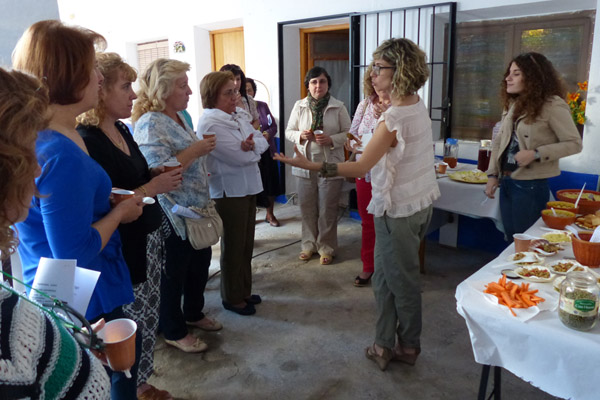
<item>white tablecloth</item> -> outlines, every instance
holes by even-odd
[[[501,277],[501,267],[495,268],[494,265],[506,262],[509,255],[514,253],[514,245],[510,244],[498,257],[461,283],[456,289],[457,312],[465,319],[470,335],[475,361],[479,363],[505,368],[524,380],[555,396],[573,399],[600,399],[600,389],[598,381],[600,377],[600,323],[588,332],[579,332],[566,327],[559,320],[557,311],[542,311],[528,321],[524,322],[512,316],[505,307],[493,304],[484,298],[482,293],[484,285]],[[552,289],[552,283],[531,283],[530,287],[539,289],[542,297],[548,301],[556,303],[558,299],[558,293]],[[540,227],[545,226],[540,218],[526,233],[538,237],[545,233]],[[573,257],[572,249],[569,245],[565,250],[552,257],[548,257],[546,261]]]

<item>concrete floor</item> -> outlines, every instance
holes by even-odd
[[[213,247],[212,277],[206,291],[206,312],[224,324],[224,330],[214,333],[194,332],[209,344],[209,350],[203,354],[186,354],[167,345],[159,338],[155,354],[156,371],[150,382],[159,388],[168,390],[178,399],[471,399],[477,398],[481,366],[474,361],[467,329],[463,319],[456,311],[455,288],[463,280],[496,256],[488,253],[443,247],[428,241],[426,255],[426,273],[423,277],[423,316],[422,353],[415,367],[393,362],[385,372],[381,372],[374,363],[365,358],[364,348],[374,341],[375,305],[371,287],[357,288],[351,284],[362,266],[360,259],[360,222],[346,217],[342,218],[338,226],[339,252],[332,265],[321,267],[316,256],[308,262],[299,261],[300,214],[297,205],[279,205],[275,212],[283,227],[274,228],[263,222],[257,223],[253,270],[254,293],[261,294],[263,301],[254,316],[246,317],[224,310],[221,305],[218,269],[219,247]],[[503,370],[502,393],[504,399],[555,399],[549,395]],[[256,221],[263,220],[265,214],[261,210]]]

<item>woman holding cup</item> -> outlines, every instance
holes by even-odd
[[[184,219],[172,211],[173,201],[180,206],[205,207],[209,200],[206,157],[215,147],[215,138],[198,140],[181,113],[187,106],[191,90],[188,84],[187,72],[190,68],[189,64],[176,60],[158,59],[151,63],[141,77],[137,101],[134,106],[132,118],[134,122],[134,137],[151,168],[164,168],[166,162],[179,162],[181,166],[165,174],[182,173],[181,185],[169,192],[169,198],[162,194],[158,195],[159,202],[169,221],[163,225],[165,233],[166,261],[161,280],[160,328],[164,335],[166,343],[185,352],[196,353],[205,351],[208,345],[188,331],[187,325],[210,331],[221,330],[222,324],[204,315],[204,295],[212,253],[210,247],[199,250],[194,249],[188,240]],[[180,303],[183,294],[183,311]]]
[[[138,74],[115,53],[98,53],[96,56],[98,67],[104,78],[100,92],[100,99],[97,106],[78,117],[79,124],[77,128],[85,143],[91,156],[102,166],[109,176],[114,187],[123,188],[113,190],[114,201],[118,203],[123,199],[135,195],[151,198],[178,188],[181,183],[181,168],[174,168],[168,172],[166,167],[157,167],[151,170],[126,125],[119,120],[131,117],[132,102],[137,98],[131,86]],[[153,360],[159,316],[161,271],[164,265],[164,241],[160,229],[163,216],[159,203],[145,205],[143,215],[135,222],[119,225],[124,257],[128,266],[134,290],[135,301],[124,307],[125,315],[136,322],[143,339],[140,363],[138,371],[138,398],[169,399],[168,393],[157,389],[146,382],[153,372]]]
[[[129,272],[121,250],[121,244],[117,230],[120,224],[135,221],[142,213],[142,198],[138,196],[126,200],[112,207],[110,202],[111,182],[109,176],[90,156],[84,141],[75,129],[77,116],[96,106],[103,77],[95,64],[95,45],[104,46],[104,38],[97,33],[81,28],[64,26],[60,21],[48,20],[35,23],[21,37],[13,54],[13,65],[15,69],[26,71],[38,77],[49,92],[50,104],[48,113],[50,117],[48,129],[38,133],[36,155],[42,172],[36,180],[37,189],[43,195],[33,200],[28,218],[17,225],[21,241],[19,248],[26,283],[32,284],[40,258],[77,259],[77,266],[101,272],[86,313],[86,318],[93,321],[103,318],[107,321],[124,317],[122,306],[134,300]],[[133,365],[132,372],[134,379],[129,379],[121,372],[113,372],[111,394],[114,399],[135,399],[137,366]]]
[[[343,103],[330,95],[331,78],[324,68],[316,66],[309,70],[304,80],[305,87],[310,91],[306,98],[296,102],[290,116],[286,131],[286,138],[296,145],[302,155],[315,162],[344,162],[343,147],[352,122]],[[297,187],[302,217],[302,241],[299,259],[308,261],[316,251],[320,254],[320,264],[326,265],[332,262],[337,246],[337,231],[338,205],[343,183],[343,177],[319,177],[316,172],[300,167],[292,167],[292,174],[298,177]]]

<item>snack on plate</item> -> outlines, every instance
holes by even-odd
[[[477,170],[473,170],[469,171],[461,171],[452,173],[447,176],[453,180],[468,183],[473,183],[480,184],[487,183],[488,178],[484,172]]]
[[[577,225],[585,229],[592,230],[593,230],[598,226],[600,225],[600,211],[598,211],[594,214],[589,214],[582,217],[578,217],[575,222],[576,224]]]
[[[526,308],[537,305],[539,303],[545,301],[544,299],[535,295],[539,290],[529,290],[529,284],[527,283],[516,284],[511,281],[506,281],[506,275],[502,275],[498,282],[491,282],[485,286],[484,293],[492,294],[498,298],[498,304],[508,307],[513,316],[517,316],[513,309],[514,308]]]
[[[583,200],[594,201],[600,201],[600,195],[592,193],[584,192],[582,195],[581,199]],[[566,192],[562,194],[564,195],[563,196],[571,199],[575,199],[579,196],[579,192]]]
[[[576,260],[570,260],[564,259],[556,261],[545,265],[549,268],[555,273],[560,274],[566,274],[570,269],[577,270],[585,270]]]
[[[549,232],[542,235],[542,239],[543,238],[549,241],[547,242],[554,243],[570,243],[571,241],[571,236],[569,233],[560,231],[552,231],[554,232]]]
[[[521,266],[535,265],[539,265],[543,264],[544,258],[539,255],[538,253],[534,252],[519,252],[509,256],[508,259],[510,261],[515,261],[524,260],[515,264]]]
[[[551,274],[550,273],[547,269],[543,269],[536,267],[532,268],[522,268],[517,271],[517,274],[524,277],[549,278],[550,278]]]
[[[556,254],[556,253],[561,250],[565,250],[559,244],[555,243],[550,243],[548,240],[544,239],[537,239],[530,242],[530,248],[536,248],[544,251],[544,252]]]

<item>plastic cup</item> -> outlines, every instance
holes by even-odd
[[[133,197],[136,194],[132,191],[123,189],[114,189],[112,190],[113,198],[116,205],[126,199]]]
[[[515,248],[515,252],[524,252],[528,251],[530,244],[531,240],[529,236],[522,234],[514,234],[513,237]]]
[[[448,164],[444,162],[440,162],[438,165],[438,173],[442,174],[446,173],[446,170],[448,166]]]
[[[314,133],[314,135],[322,135],[324,134],[322,130],[315,130]]]
[[[215,137],[216,134],[213,132],[207,132],[203,134],[203,139],[209,139]]]
[[[182,164],[178,161],[168,161],[170,162],[166,162],[163,164],[164,168],[164,172],[167,172],[175,169],[180,167],[181,165]]]
[[[107,322],[103,328],[96,335],[103,340],[105,347],[104,352],[107,358],[108,364],[113,371],[119,371],[124,372],[127,377],[131,379],[130,369],[135,362],[135,341],[137,325],[133,320],[124,318],[114,320]]]

